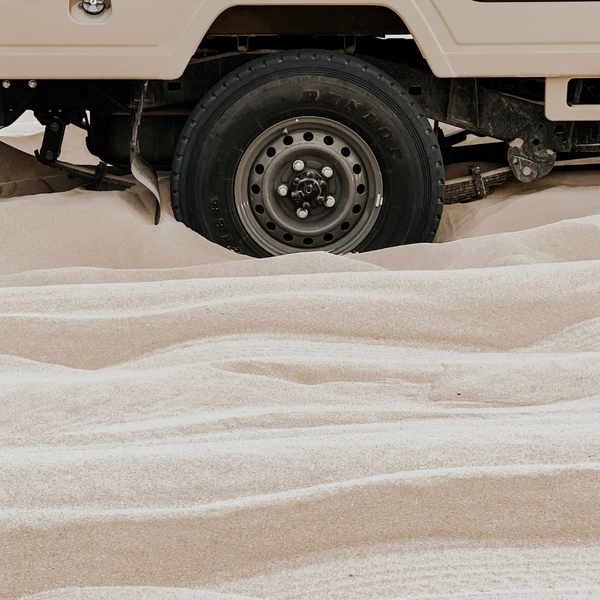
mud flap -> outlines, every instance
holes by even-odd
[[[135,179],[145,187],[154,195],[156,202],[154,224],[158,225],[161,213],[161,205],[157,174],[155,170],[140,154],[139,135],[139,128],[141,120],[146,92],[148,87],[148,82],[146,81],[142,89],[137,110],[136,112],[130,145],[130,154],[131,170]]]

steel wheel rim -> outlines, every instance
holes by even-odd
[[[368,235],[377,220],[383,201],[383,180],[376,157],[363,139],[348,127],[336,121],[320,117],[297,117],[280,122],[263,131],[250,145],[241,157],[236,173],[234,185],[235,206],[241,222],[252,239],[267,252],[274,255],[317,250],[341,254],[355,249]],[[299,217],[299,209],[305,209],[309,214],[303,218]],[[335,202],[333,206],[326,206],[332,196]],[[287,187],[287,193],[282,195],[281,185]],[[301,160],[304,168],[297,169]]]

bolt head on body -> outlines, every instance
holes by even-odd
[[[31,80],[28,82],[28,86],[32,89],[35,89],[37,86],[37,81],[33,80]]]
[[[332,208],[336,203],[336,199],[332,196],[330,195],[326,197],[324,203],[325,207],[330,208]]]
[[[289,191],[287,186],[282,184],[278,188],[278,194],[283,197],[285,197],[288,195],[288,191]]]
[[[332,177],[334,172],[333,173],[333,169],[330,167],[327,166],[322,169],[321,173],[324,177],[328,179]]]
[[[308,215],[309,214],[307,209],[303,207],[300,207],[296,212],[297,216],[301,219],[303,219],[307,217]]]
[[[2,87],[5,89],[9,89],[11,85],[11,82],[7,80],[4,80],[2,83]]]
[[[296,160],[293,164],[293,169],[298,172],[302,171],[304,169],[305,165],[305,163],[301,160]]]
[[[109,3],[104,0],[85,0],[79,4],[79,7],[84,9],[83,10],[87,13],[91,15],[98,15],[103,12],[106,8],[110,8]]]

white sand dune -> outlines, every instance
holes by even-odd
[[[73,600],[253,600],[249,597],[237,595],[186,589],[168,588],[156,588],[140,586],[138,587],[121,587],[73,588],[42,593],[27,597],[31,600],[62,600],[66,598]]]
[[[139,185],[125,192],[88,193],[27,155],[40,141],[40,132],[28,121],[2,133],[0,147],[0,415],[2,448],[0,598],[45,600],[468,599],[600,599],[600,172],[556,173],[530,185],[507,184],[483,201],[447,207],[438,242],[343,257],[318,252],[261,260],[239,256],[208,242],[175,220],[167,205],[160,226],[151,225],[152,199]],[[66,160],[90,162],[77,131],[67,139]],[[163,176],[160,191],[168,198],[168,177]]]

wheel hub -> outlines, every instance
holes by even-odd
[[[294,178],[290,187],[292,188],[291,198],[298,204],[309,203],[311,207],[315,207],[319,204],[323,204],[328,192],[327,182],[318,174],[311,171],[305,171],[298,177]]]

